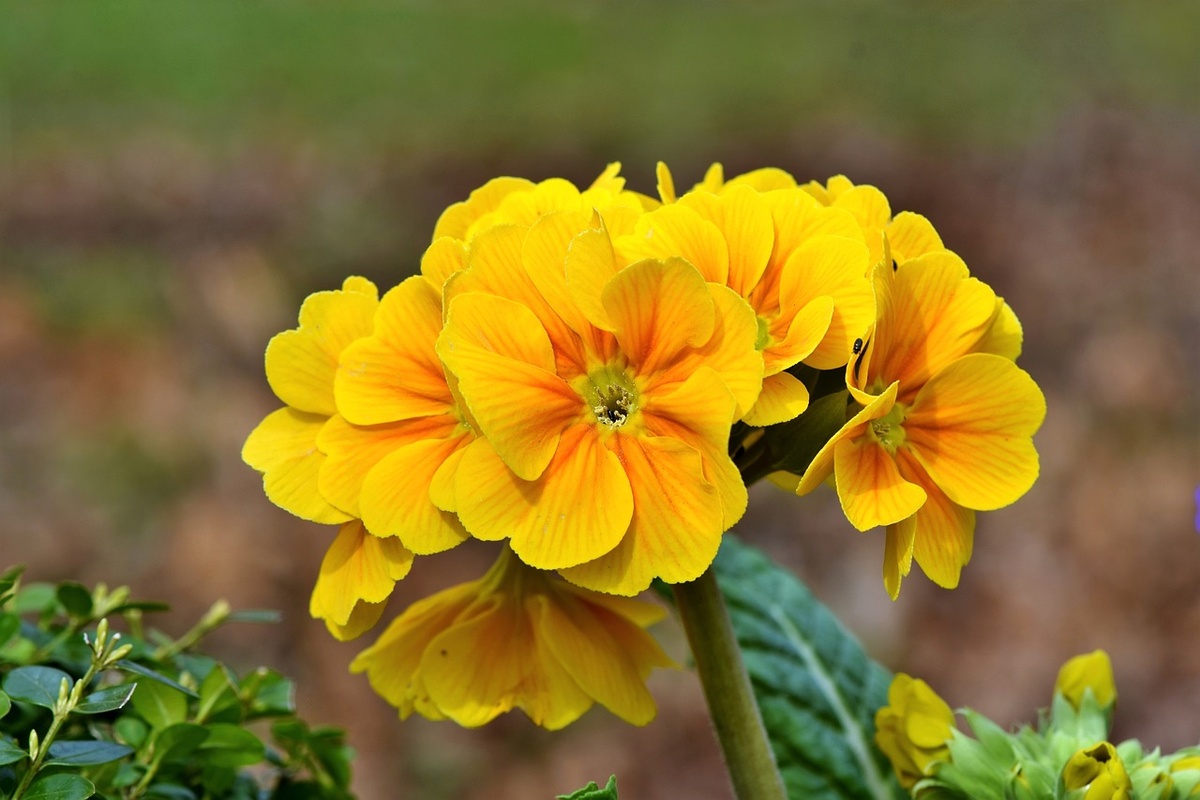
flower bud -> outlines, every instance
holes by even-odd
[[[932,773],[931,766],[934,762],[949,760],[948,743],[953,736],[954,718],[952,710],[925,682],[902,673],[896,675],[889,689],[889,705],[882,708],[876,713],[875,722],[876,728],[875,741],[890,761],[902,786],[910,788],[923,777]]]
[[[1107,653],[1101,650],[1096,650],[1091,653],[1077,656],[1067,661],[1060,670],[1055,687],[1056,692],[1060,692],[1076,709],[1080,709],[1086,689],[1091,689],[1098,705],[1102,708],[1112,707],[1116,699],[1116,692],[1111,663]]]
[[[1064,787],[1069,790],[1088,788],[1083,800],[1129,800],[1132,796],[1132,784],[1123,764],[1112,744],[1108,742],[1101,742],[1090,747],[1079,750],[1069,759],[1063,770],[1062,776]]]

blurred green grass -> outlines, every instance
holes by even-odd
[[[632,158],[688,157],[717,140],[775,140],[795,130],[853,120],[879,135],[945,144],[1003,145],[1040,132],[1066,107],[1109,104],[1200,109],[1195,51],[1200,12],[1197,4],[863,3],[744,4],[522,3],[506,4],[210,2],[189,4],[140,0],[102,3],[8,3],[0,68],[5,76],[10,133],[15,153],[64,139],[95,146],[121,139],[132,125],[184,129],[214,147],[244,138],[312,137],[350,153],[385,147],[402,152],[596,150]]]

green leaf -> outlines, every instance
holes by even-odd
[[[15,604],[15,611],[19,614],[39,614],[55,606],[57,602],[55,586],[47,583],[31,583],[22,586],[17,592]]]
[[[595,782],[591,782],[585,787],[569,795],[559,795],[556,800],[618,800],[616,779],[614,774],[609,780],[605,788],[601,789]]]
[[[154,784],[147,792],[144,796],[147,800],[196,800],[196,794],[185,786],[174,784]]]
[[[76,706],[75,711],[84,714],[91,714],[104,713],[122,708],[132,696],[138,684],[131,683],[114,686],[99,690],[88,695]]]
[[[904,797],[885,758],[873,742],[875,710],[886,704],[891,674],[866,656],[860,645],[827,608],[820,604],[800,581],[754,549],[727,534],[714,565],[789,796],[817,800],[854,800]]]
[[[144,720],[154,729],[162,729],[185,720],[188,709],[187,697],[183,693],[168,685],[152,681],[144,681],[138,683],[132,698],[132,706]]]
[[[0,614],[0,647],[9,641],[12,637],[20,628],[20,618],[15,614],[6,614]]]
[[[18,667],[8,674],[3,683],[3,689],[11,699],[29,703],[50,709],[54,707],[58,699],[61,680],[67,680],[69,689],[73,682],[66,673],[54,668],[39,666]]]
[[[84,619],[89,618],[93,608],[93,600],[91,592],[81,584],[73,582],[64,582],[59,584],[56,590],[56,596],[58,601],[71,616]]]
[[[17,566],[9,569],[0,575],[0,606],[3,606],[10,598],[20,576],[24,572],[25,566]]]
[[[49,758],[43,765],[48,766],[92,766],[109,763],[124,757],[134,752],[132,748],[124,745],[103,741],[63,741],[52,743],[49,749]]]
[[[28,757],[27,751],[14,742],[4,738],[0,738],[0,766],[6,765],[18,762]]]
[[[119,740],[136,748],[140,748],[147,738],[149,731],[148,726],[136,717],[132,715],[125,714],[120,716],[114,724],[114,730]]]
[[[183,759],[193,753],[208,736],[208,730],[202,726],[189,723],[180,723],[164,729],[159,733],[156,745],[157,756],[164,761]]]
[[[196,756],[211,765],[227,767],[240,767],[258,763],[265,757],[265,746],[254,734],[238,725],[222,723],[207,726],[208,736],[198,748]]]
[[[116,668],[142,676],[174,689],[189,697],[198,698],[198,694],[172,679],[138,663],[127,659],[120,661],[113,665]]]
[[[769,444],[776,469],[802,474],[808,467],[814,457],[847,420],[848,391],[841,391],[814,400],[805,412],[795,419],[766,429],[765,438]]]
[[[148,613],[155,613],[169,611],[171,607],[168,603],[153,601],[133,601],[121,604],[109,610],[109,614],[120,614],[127,611],[136,610]]]
[[[23,796],[24,800],[85,800],[95,794],[95,786],[88,780],[78,775],[64,773],[40,777],[33,782]]]
[[[8,695],[4,692],[0,690],[0,718],[3,718],[11,708],[11,701]]]
[[[226,618],[227,622],[242,622],[269,624],[280,623],[282,616],[279,611],[267,609],[249,609],[231,612]]]

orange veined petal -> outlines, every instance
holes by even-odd
[[[682,258],[694,266],[704,277],[706,281],[725,284],[729,274],[729,253],[725,238],[717,226],[697,213],[696,209],[676,202],[645,214],[639,219],[631,234],[617,238],[613,243],[619,262],[629,264],[646,259]]]
[[[870,251],[870,261],[872,265],[880,263],[883,255],[884,241],[883,232],[891,218],[890,206],[885,195],[876,187],[868,185],[857,185],[839,192],[833,202],[833,207],[847,210],[855,217],[863,231],[866,243]]]
[[[617,434],[610,440],[628,475],[633,492],[634,511],[629,530],[616,548],[596,560],[559,572],[575,585],[607,593],[632,596],[646,589],[655,577],[671,583],[692,581],[706,570],[715,557],[723,531],[723,516],[717,488],[705,478],[700,453],[678,440],[666,437],[628,436]]]
[[[433,346],[442,324],[440,292],[431,283],[420,276],[413,276],[388,292],[380,302],[373,335],[357,340],[342,352],[334,386],[339,413],[354,424],[369,425],[447,413],[452,402],[443,371]]]
[[[501,202],[496,211],[496,217],[499,221],[526,226],[531,226],[542,216],[549,213],[566,210],[582,210],[580,190],[570,182],[561,178],[551,178],[540,182],[529,191],[509,194]]]
[[[577,334],[584,335],[590,332],[592,327],[587,318],[575,303],[567,284],[565,268],[567,254],[574,238],[582,232],[600,227],[600,220],[593,210],[553,212],[542,217],[530,229],[523,244],[522,259],[529,276],[548,304]]]
[[[761,393],[752,408],[741,420],[750,426],[760,427],[777,424],[794,419],[806,410],[809,404],[810,397],[808,389],[799,379],[786,372],[780,372],[764,378]]]
[[[886,232],[889,248],[895,263],[900,264],[925,254],[945,249],[942,240],[928,219],[917,213],[905,211],[896,215],[886,227]]]
[[[444,511],[457,512],[457,494],[455,486],[457,469],[470,441],[464,443],[447,457],[437,469],[430,483],[429,496],[434,505]]]
[[[345,624],[339,624],[328,618],[324,620],[327,629],[334,638],[340,641],[349,641],[357,638],[375,626],[382,617],[387,605],[386,601],[378,603],[371,603],[364,601],[359,601],[354,605],[348,620]]]
[[[975,350],[996,312],[996,295],[987,285],[969,276],[965,264],[951,251],[940,251],[911,260],[896,269],[881,267],[875,270],[877,321],[871,345],[874,349],[869,370],[860,375],[859,387],[869,390],[873,386],[901,381],[901,402],[910,402],[913,395],[933,374],[952,361]]]
[[[525,179],[510,177],[499,177],[491,180],[483,186],[472,191],[468,199],[452,205],[443,212],[436,223],[433,236],[434,241],[444,236],[448,236],[461,240],[468,239],[468,230],[480,217],[493,211],[505,197],[514,192],[531,190],[535,184]]]
[[[603,306],[601,295],[605,286],[620,270],[608,232],[603,228],[594,230],[586,230],[576,235],[569,246],[564,265],[565,282],[572,299],[576,305],[592,325],[605,331],[613,331],[613,324]]]
[[[426,250],[422,257],[420,267],[422,275],[440,292],[450,276],[458,272],[466,267],[467,248],[461,240],[449,236],[445,236],[434,241]]]
[[[923,487],[927,495],[927,501],[913,517],[914,529],[913,556],[926,575],[939,586],[950,589],[957,587],[962,569],[969,561],[972,554],[976,512],[958,505],[948,498],[928,475],[913,455],[902,448],[896,455],[902,473],[906,478]]]
[[[554,353],[549,340],[534,314],[525,306],[504,298],[473,292],[458,296],[451,305],[446,325],[438,339],[437,352],[458,381],[458,388],[480,429],[515,475],[530,481],[542,474],[558,447],[560,434],[566,427],[583,416],[586,407],[582,398],[554,372]]]
[[[843,439],[836,444],[834,450],[834,471],[838,494],[843,510],[851,524],[861,531],[898,522],[914,514],[926,501],[926,491],[901,477],[893,455],[867,434],[855,440]]]
[[[772,375],[781,372],[809,357],[825,336],[833,319],[835,307],[833,298],[826,295],[813,298],[793,314],[781,315],[774,320],[771,326],[771,339],[763,351],[765,374]]]
[[[334,397],[334,379],[340,353],[354,341],[371,333],[375,314],[379,302],[376,287],[364,278],[351,277],[345,280],[341,290],[318,292],[307,297],[300,310],[298,328],[277,334],[268,345],[265,358],[267,379],[273,391],[284,403],[299,410],[328,416],[336,412]]]
[[[622,351],[639,375],[648,376],[674,362],[687,350],[707,343],[714,334],[716,319],[715,303],[704,279],[694,267],[681,259],[671,259],[667,261],[643,261],[625,268],[614,276],[603,290],[602,301]]]
[[[318,435],[329,419],[325,416],[305,413],[285,407],[268,415],[251,433],[243,446],[242,458],[248,465],[264,474],[264,492],[273,503],[299,517],[324,524],[335,524],[349,520],[350,516],[326,500],[318,490],[318,476],[326,457],[317,448]]]
[[[910,573],[917,527],[916,514],[886,527],[885,550],[883,565],[883,579],[885,588],[891,599],[895,600],[898,596],[903,578]]]
[[[997,308],[995,316],[987,331],[976,347],[977,352],[992,353],[1014,361],[1021,355],[1023,340],[1023,331],[1021,323],[1010,306],[1001,298],[997,298]]]
[[[594,607],[603,607],[614,617],[631,622],[641,628],[646,628],[663,620],[667,615],[666,610],[660,605],[631,597],[597,593],[565,581],[559,588],[566,593],[574,594],[578,599]],[[618,626],[608,626],[611,633],[617,631]]]
[[[458,467],[455,485],[459,516],[466,528],[478,538],[491,540],[509,538],[511,546],[526,564],[543,569],[556,569],[590,561],[612,550],[627,532],[633,513],[633,495],[626,472],[617,456],[604,446],[592,425],[574,425],[564,432],[554,459],[537,481],[523,481],[508,469],[485,440],[477,440],[466,451]]]
[[[962,357],[933,376],[916,397],[904,423],[908,447],[937,485],[957,504],[976,510],[992,510],[1012,503],[1030,488],[1038,476],[1038,457],[1031,438],[1042,423],[1046,410],[1045,397],[1029,375],[1003,356],[979,353]]]
[[[719,195],[704,190],[690,192],[678,201],[680,206],[692,208],[703,218],[713,223],[720,231],[727,245],[728,259],[728,272],[727,285],[742,297],[748,297],[761,278],[771,254],[774,242],[774,229],[770,210],[760,194],[747,185],[732,187]]]
[[[353,520],[341,526],[337,536],[324,557],[310,603],[310,613],[314,618],[325,619],[339,626],[347,626],[357,603],[380,604],[390,596],[396,582],[404,578],[411,569],[414,556],[395,539],[381,539],[368,533],[359,520]]]
[[[437,471],[450,456],[467,445],[473,437],[465,432],[451,438],[421,440],[396,449],[371,468],[362,485],[360,504],[363,522],[375,536],[395,536],[414,553],[425,555],[451,549],[466,539],[468,535],[455,514],[439,509],[431,500],[431,484]]]
[[[331,503],[351,516],[361,517],[360,496],[365,477],[375,465],[393,451],[417,441],[428,439],[444,439],[454,436],[460,424],[451,414],[434,417],[425,417],[377,426],[353,426],[340,416],[333,416],[321,430],[317,438],[317,445],[326,456],[321,466],[317,484],[321,493]]]
[[[840,442],[849,439],[856,439],[864,433],[869,422],[883,417],[890,413],[895,405],[898,388],[898,383],[893,383],[877,397],[872,398],[862,409],[855,413],[821,449],[810,463],[795,490],[798,495],[806,495],[823,483],[834,472],[835,448]]]

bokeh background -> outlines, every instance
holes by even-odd
[[[561,735],[543,733],[516,713],[478,732],[396,716],[345,668],[359,645],[335,643],[307,614],[307,595],[332,532],[272,508],[238,453],[246,433],[276,405],[263,376],[262,353],[271,334],[292,326],[302,297],[359,273],[388,288],[414,271],[439,211],[494,175],[565,176],[583,185],[617,159],[634,188],[653,193],[653,162],[663,158],[687,186],[715,159],[730,173],[775,164],[805,180],[840,173],[884,189],[894,206],[927,214],[950,247],[1014,306],[1026,326],[1025,366],[1049,398],[1040,483],[1015,507],[980,517],[975,556],[958,591],[940,591],[915,572],[894,604],[881,587],[882,534],[853,532],[827,491],[803,500],[760,486],[738,531],[801,575],[886,665],[925,677],[954,705],[972,705],[1006,725],[1034,719],[1066,657],[1101,646],[1113,654],[1120,693],[1116,733],[1173,749],[1200,739],[1200,544],[1193,520],[1200,457],[1200,5],[815,3],[786,5],[648,4],[206,3],[133,2],[3,4],[0,21],[0,563],[27,563],[31,578],[130,583],[140,596],[174,602],[159,626],[178,634],[215,599],[284,611],[280,626],[224,629],[210,644],[242,667],[268,663],[297,678],[299,707],[314,721],[344,725],[358,753],[356,787],[362,798],[544,798],[616,772],[628,798],[729,797],[693,675],[658,674],[659,720],[635,731],[596,709]],[[392,607],[478,573],[492,556],[482,546],[424,560],[399,589]],[[679,631],[668,622],[660,633],[682,659]]]

